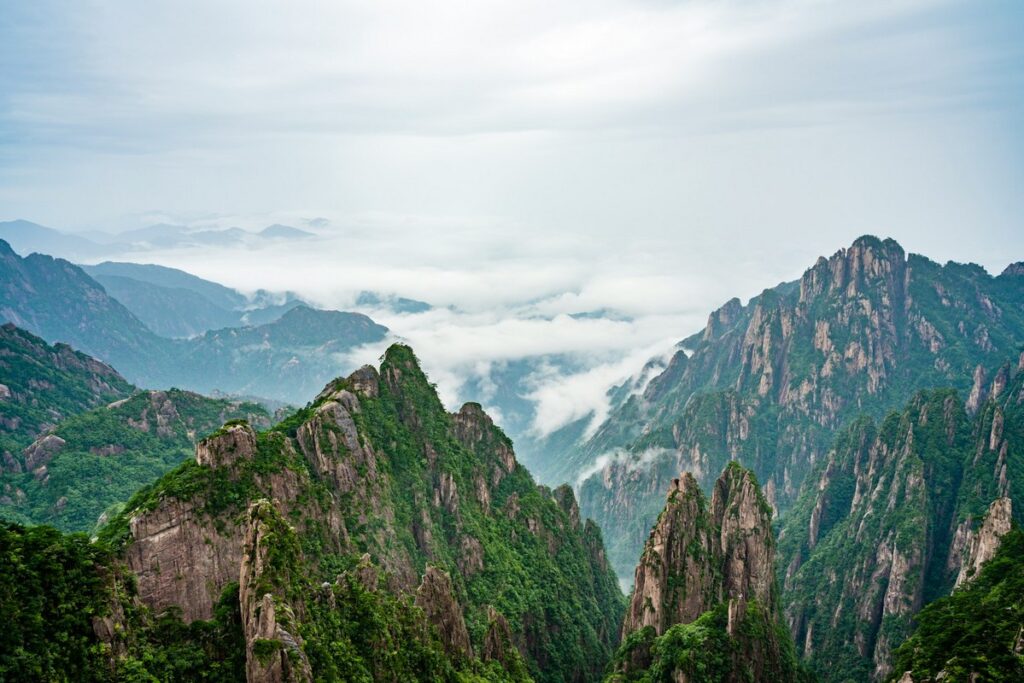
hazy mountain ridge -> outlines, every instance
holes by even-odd
[[[45,253],[75,261],[84,261],[96,258],[143,252],[152,249],[168,249],[203,246],[241,246],[253,242],[281,242],[316,238],[316,233],[276,223],[254,232],[235,227],[199,227],[162,223],[116,233],[92,230],[86,235],[64,232],[29,221],[19,220],[0,222],[0,239],[8,241],[18,253]]]
[[[308,305],[291,292],[276,295],[260,290],[249,296],[235,290],[177,269],[154,265],[116,262],[105,262],[92,266],[81,266],[83,270],[104,286],[108,293],[122,303],[154,332],[166,338],[190,338],[209,331],[231,327],[258,326],[276,321],[289,310],[299,305]]]
[[[110,364],[137,385],[148,387],[176,386],[208,393],[217,390],[228,393],[261,395],[298,404],[340,371],[352,368],[345,355],[362,344],[381,341],[388,331],[362,314],[315,310],[301,304],[276,306],[269,314],[278,318],[255,327],[221,328],[187,340],[173,340],[157,335],[80,268],[64,260],[36,254],[21,258],[0,240],[0,316],[50,341],[63,341]],[[224,295],[226,288],[178,271],[142,265],[143,271],[186,284],[191,289]],[[258,316],[260,311],[241,311],[239,317]]]

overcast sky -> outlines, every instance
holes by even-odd
[[[609,363],[693,331],[710,310],[732,295],[752,296],[866,233],[895,237],[909,249],[943,260],[976,261],[995,271],[1024,256],[1024,7],[1020,0],[660,1],[260,2],[38,1],[5,3],[0,15],[0,219],[25,218],[66,230],[122,229],[159,221],[254,227],[279,219],[304,228],[315,217],[326,240],[295,252],[157,254],[151,258],[241,287],[290,287],[333,306],[360,289],[381,289],[457,306],[473,316],[474,342],[510,347],[497,355],[514,356],[539,346],[587,352],[601,346]],[[525,329],[538,306],[546,316],[608,306],[631,315],[635,321],[606,329],[563,320],[558,329]],[[439,320],[424,321],[439,354],[471,353],[448,339]],[[464,326],[446,333],[465,340]]]

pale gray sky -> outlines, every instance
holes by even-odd
[[[431,353],[489,363],[488,356],[512,357],[550,348],[596,354],[608,374],[627,357],[692,331],[712,308],[733,295],[748,297],[867,233],[896,237],[907,248],[939,259],[976,260],[994,271],[1024,256],[1024,3],[1008,0],[540,1],[324,2],[44,0],[6,4],[0,16],[0,219],[24,218],[66,230],[130,228],[158,221],[250,227],[323,215],[331,220],[316,248],[240,254],[213,250],[148,255],[153,259],[245,288],[287,286],[333,306],[360,289],[381,289],[461,307],[461,322],[422,319],[414,326]],[[632,324],[562,320],[556,328],[534,329],[529,317],[612,307],[634,316]],[[455,371],[435,360],[438,375]]]

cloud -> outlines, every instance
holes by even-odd
[[[7,7],[0,29],[0,202],[3,212],[64,228],[118,230],[159,222],[256,230],[272,223],[316,227],[318,237],[285,248],[189,249],[120,255],[178,267],[243,290],[290,290],[326,307],[351,308],[359,291],[372,290],[428,301],[437,308],[419,315],[370,312],[416,348],[449,405],[468,397],[497,402],[497,376],[515,360],[530,360],[520,390],[538,409],[532,428],[537,435],[607,409],[606,390],[704,324],[708,312],[733,296],[748,298],[870,231],[938,259],[972,260],[997,271],[1024,242],[1018,218],[1024,212],[1022,12],[1011,1],[986,5],[960,0],[866,0],[862,2],[612,0],[437,2],[151,2],[39,0]],[[373,346],[356,354],[372,362],[382,349]],[[462,396],[469,379],[480,396]],[[572,317],[606,309],[608,317]]]
[[[609,467],[618,466],[625,467],[627,472],[632,472],[647,468],[660,459],[674,456],[675,452],[670,449],[659,447],[652,447],[636,453],[620,448],[613,449],[597,456],[591,464],[580,471],[575,483],[575,487],[578,491],[585,481]]]
[[[533,380],[535,388],[527,397],[537,405],[532,428],[533,436],[544,437],[564,426],[579,419],[590,418],[584,435],[589,438],[609,414],[611,404],[608,392],[611,387],[619,385],[634,377],[636,381],[631,393],[641,393],[659,369],[663,369],[676,340],[662,339],[640,348],[628,347],[621,349],[621,355],[610,362],[601,363],[582,372],[566,375],[553,368],[547,373],[538,373]],[[653,363],[647,368],[644,364],[653,359]]]

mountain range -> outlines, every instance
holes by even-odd
[[[202,246],[221,246],[236,247],[251,243],[304,240],[317,237],[315,233],[286,225],[274,224],[254,233],[240,228],[200,228],[171,224],[159,224],[117,233],[93,231],[85,235],[68,233],[25,220],[0,222],[0,237],[20,253],[43,253],[80,261],[118,254],[126,254],[154,249],[169,249]]]
[[[306,681],[310,680],[779,681],[936,681],[1018,680],[1024,666],[1024,558],[1020,556],[1024,438],[1024,264],[1013,264],[997,277],[972,264],[937,264],[890,241],[864,236],[791,281],[715,310],[703,331],[681,339],[666,365],[653,361],[609,394],[613,410],[591,436],[582,420],[531,446],[541,481],[573,485],[539,486],[517,459],[510,438],[475,402],[448,413],[409,346],[393,344],[376,365],[339,378],[339,360],[358,344],[383,340],[388,330],[357,314],[317,310],[286,296],[277,320],[165,337],[149,326],[183,319],[173,307],[196,296],[225,313],[278,310],[180,271],[130,264],[101,264],[94,273],[38,253],[22,258],[0,242],[0,314],[0,425],[4,449],[0,576],[11,589],[0,600],[9,629],[0,636],[0,677],[28,671],[37,679]],[[260,405],[169,389],[172,383],[208,393],[226,387],[254,396],[286,389],[302,409],[268,414]],[[99,280],[142,282],[134,307],[154,309],[147,324]],[[368,293],[366,305],[413,306]],[[39,522],[96,536],[62,535]],[[526,377],[529,366],[514,366],[508,377]]]
[[[967,397],[976,376],[991,373],[1024,349],[1024,288],[1019,265],[994,278],[977,265],[940,264],[904,251],[895,241],[864,237],[827,259],[822,258],[797,281],[766,290],[745,305],[735,298],[711,314],[704,331],[684,339],[667,367],[639,392],[629,392],[589,440],[570,447],[556,460],[558,469],[541,476],[575,481],[582,474],[580,507],[602,525],[611,540],[611,559],[621,576],[626,576],[656,514],[668,482],[681,471],[692,471],[705,489],[728,460],[737,460],[749,466],[764,484],[765,495],[780,515],[792,506],[815,463],[823,458],[838,430],[863,414],[877,419],[901,407],[920,389],[951,386]]]
[[[76,264],[36,253],[22,258],[0,239],[0,317],[51,342],[65,342],[113,366],[131,382],[144,387],[180,387],[209,393],[215,390],[230,394],[265,395],[275,400],[299,402],[332,377],[349,368],[344,356],[359,345],[383,340],[388,330],[362,314],[313,309],[295,300],[259,309],[226,311],[219,304],[246,300],[231,290],[173,269],[127,264],[102,264],[94,269],[101,279],[117,278],[115,292],[125,279],[126,298],[157,330],[184,326],[202,333],[187,339],[172,339],[158,334]],[[234,320],[238,326],[207,330],[200,316],[208,314]],[[192,306],[199,296],[205,305]]]

